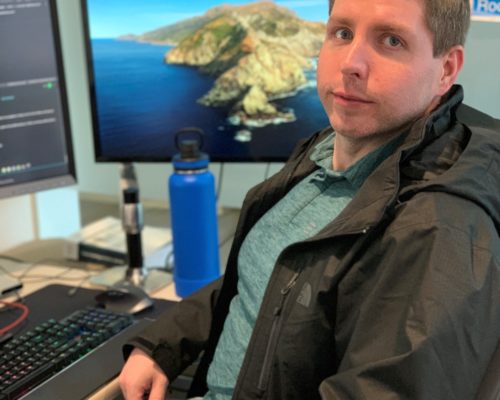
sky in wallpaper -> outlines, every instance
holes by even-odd
[[[240,5],[255,2],[253,1],[229,0],[202,0],[190,1],[168,0],[87,0],[88,6],[91,17],[91,34],[93,38],[111,38],[127,34],[139,34],[189,18],[201,15],[209,9],[222,4]],[[274,3],[294,11],[300,18],[313,21],[326,22],[327,16],[328,0],[278,0]]]

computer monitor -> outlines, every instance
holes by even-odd
[[[1,0],[0,5],[0,198],[19,195],[74,184],[76,180],[64,76],[55,0],[34,1],[24,0]]]
[[[328,13],[326,1],[289,1],[198,0],[194,1],[161,0],[81,0],[87,53],[96,161],[107,162],[169,161],[177,151],[174,137],[179,128],[198,127],[205,131],[204,149],[214,161],[285,161],[299,140],[328,125],[328,120],[316,93],[316,61],[325,33],[325,22]]]

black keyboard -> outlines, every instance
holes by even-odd
[[[101,309],[89,307],[75,312],[60,321],[49,320],[3,344],[0,348],[0,400],[10,400],[30,397],[40,399],[50,398],[65,399],[82,398],[89,393],[78,392],[77,384],[72,382],[86,380],[86,386],[80,390],[87,392],[92,389],[92,370],[94,370],[96,388],[117,373],[122,363],[115,359],[121,357],[121,346],[130,335],[122,335],[133,325],[138,325],[130,314],[117,313]],[[86,366],[75,369],[71,373],[71,368],[84,360]],[[114,358],[114,368],[102,360]],[[113,346],[106,345],[116,337],[121,337]],[[96,358],[92,353],[98,353],[99,348],[107,348],[105,352],[101,351]],[[56,394],[54,390],[59,391],[56,397],[51,397]],[[57,381],[53,384],[49,385],[51,380]],[[106,371],[103,376],[102,367]],[[58,376],[63,376],[57,382]]]

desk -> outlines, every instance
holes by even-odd
[[[71,267],[56,265],[51,265],[49,262],[40,264],[22,263],[1,259],[2,266],[15,276],[19,277],[23,276],[24,287],[18,293],[24,297],[50,284],[59,284],[92,289],[101,289],[102,287],[92,286],[89,282],[90,277],[100,272],[102,269],[95,266],[79,263],[79,268],[75,266]],[[117,378],[115,378],[92,394],[88,399],[95,400],[108,400],[120,398],[120,390]],[[151,294],[154,298],[170,300],[180,300],[175,294],[174,286],[170,283]],[[4,299],[12,301],[17,300],[17,294],[12,294]]]

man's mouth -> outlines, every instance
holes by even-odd
[[[346,93],[342,91],[334,91],[333,94],[335,101],[342,105],[353,105],[360,104],[358,105],[365,104],[371,104],[374,102],[367,98],[359,95],[354,94]]]

